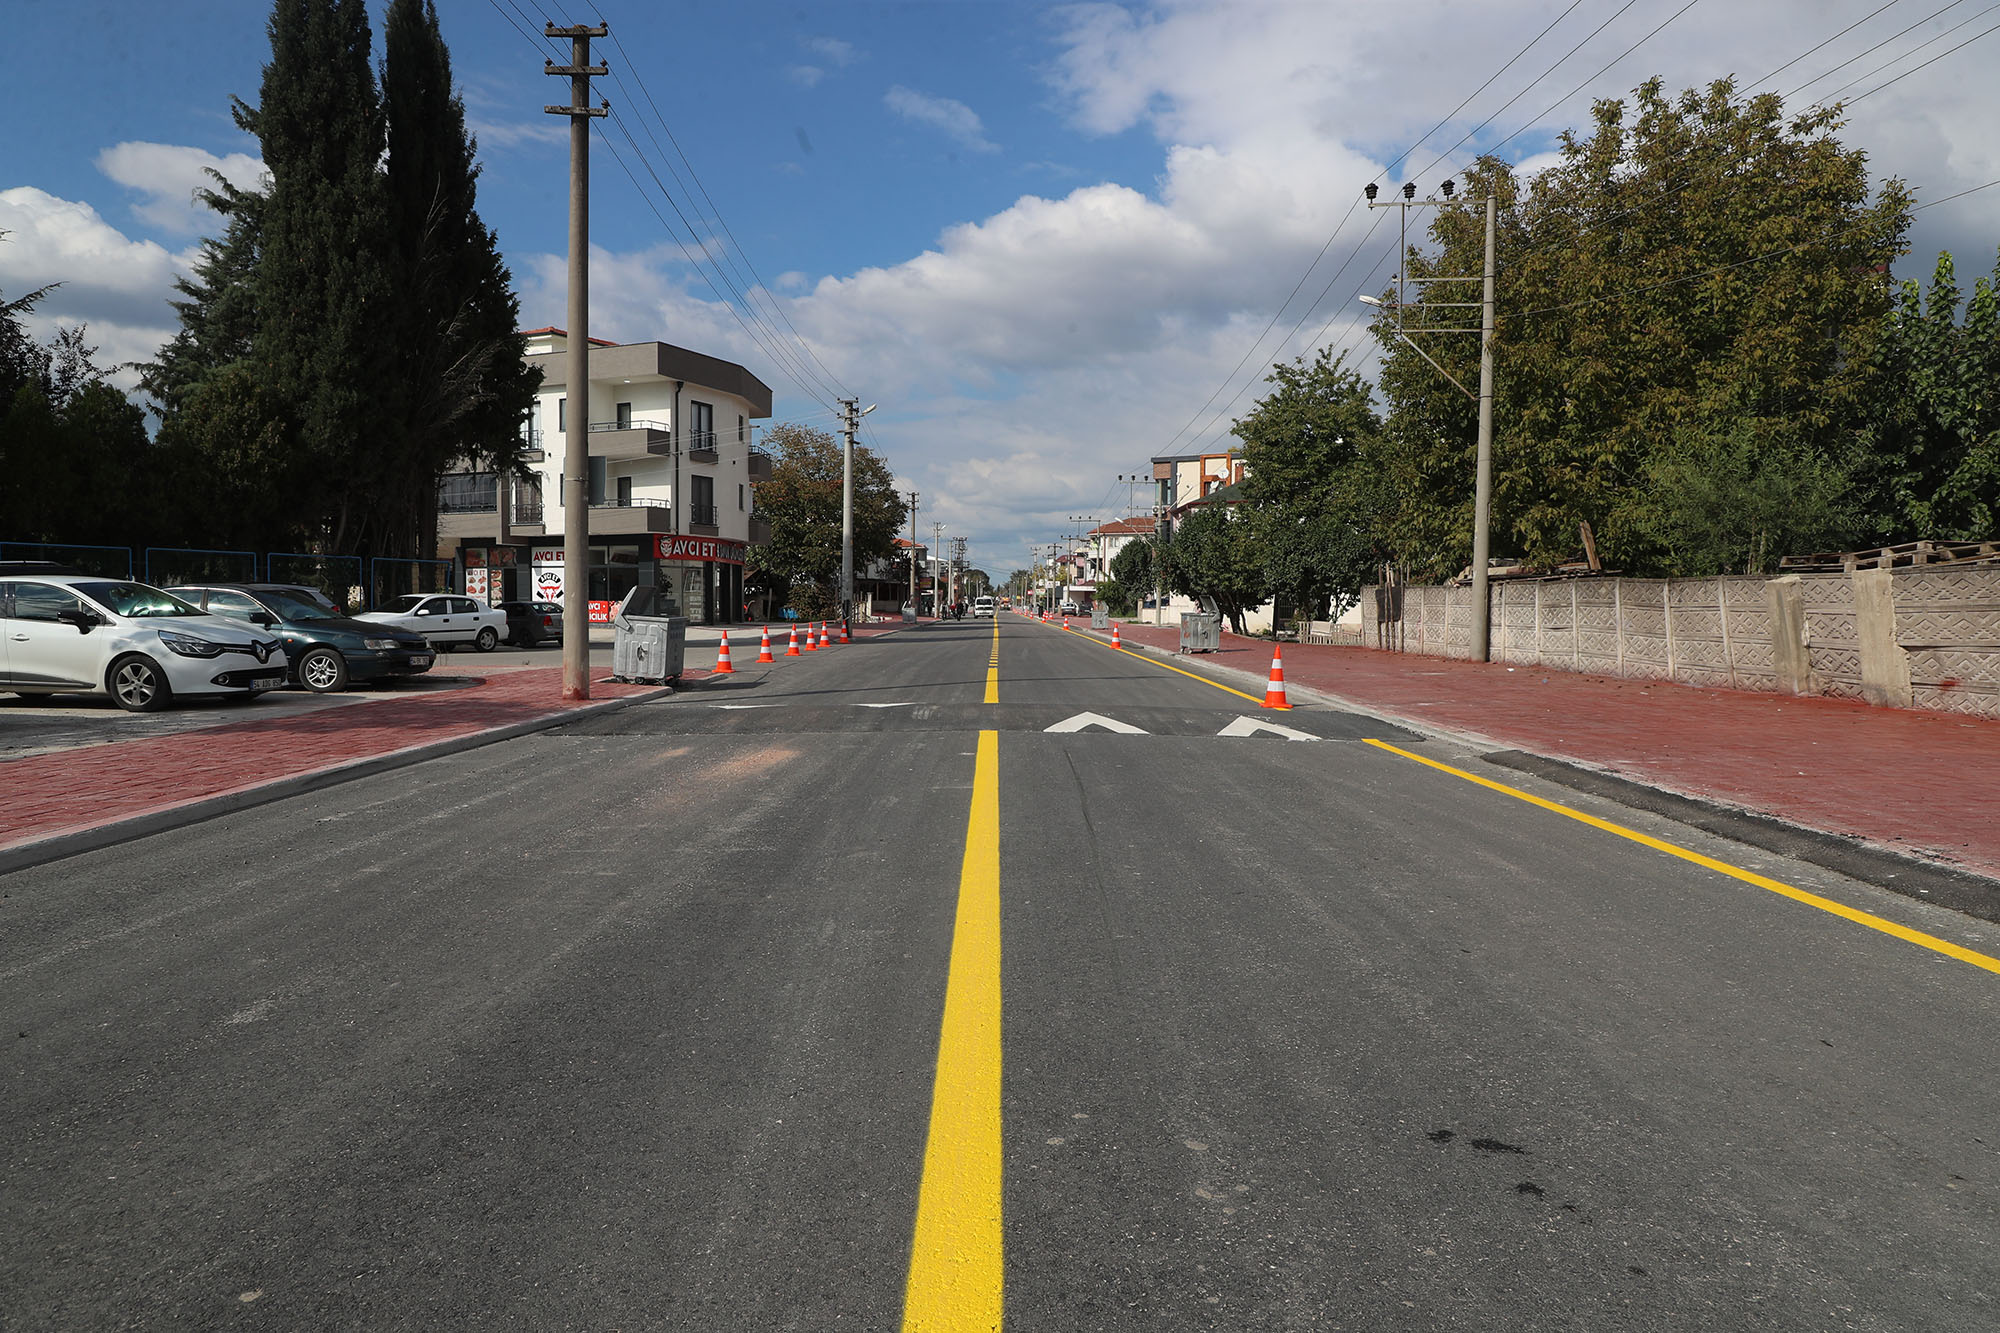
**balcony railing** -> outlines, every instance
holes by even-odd
[[[590,509],[670,508],[670,501],[651,497],[632,497],[618,498],[614,497],[600,499],[591,503]]]
[[[457,474],[441,479],[438,488],[438,511],[442,514],[497,513],[498,502],[497,477],[490,474]]]
[[[691,431],[687,437],[687,456],[692,462],[716,463],[718,457],[715,431]]]
[[[693,524],[712,526],[717,525],[717,507],[714,503],[705,504],[695,503],[688,506]]]
[[[667,422],[649,418],[633,418],[621,421],[593,422],[588,425],[588,432],[593,433],[630,430],[646,430],[664,433],[670,431]]]
[[[514,494],[512,508],[512,522],[522,524],[542,523],[544,516],[544,506],[543,497],[539,491],[531,492],[518,491]]]

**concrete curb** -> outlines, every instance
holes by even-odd
[[[436,758],[452,755],[670,695],[673,687],[661,687],[651,691],[359,759],[197,799],[85,829],[0,848],[0,875],[131,841]]]
[[[1473,750],[1491,747],[1477,757],[1483,762],[1532,776],[1766,851],[1796,859],[1923,902],[1945,906],[1980,919],[2000,923],[2000,882],[1920,855],[1785,821],[1772,815],[1674,791],[1573,760],[1536,754],[1482,734],[1441,727],[1427,719],[1394,713],[1287,680],[1288,695],[1331,705]],[[1265,678],[1227,665],[1204,663],[1214,674],[1261,687]],[[1121,643],[1120,647],[1174,662],[1183,655],[1142,643]],[[1084,629],[1078,632],[1108,644],[1108,635]]]

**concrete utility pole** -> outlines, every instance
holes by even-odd
[[[838,399],[842,412],[843,436],[842,511],[841,617],[844,623],[851,619],[854,600],[853,551],[853,484],[852,475],[853,453],[860,418],[875,410],[875,405],[859,409],[857,399]]]
[[[911,529],[911,549],[909,553],[910,573],[910,591],[909,600],[912,614],[915,614],[918,604],[918,568],[917,555],[918,547],[917,538],[918,492],[912,490],[909,494],[909,510]]]
[[[564,631],[562,697],[566,701],[590,698],[588,588],[589,477],[588,430],[589,392],[588,285],[589,119],[607,114],[608,104],[590,107],[591,77],[608,73],[608,65],[590,65],[589,40],[608,34],[607,25],[558,27],[546,23],[545,36],[572,39],[572,62],[564,67],[545,60],[545,74],[571,78],[570,105],[544,107],[545,113],[568,116],[571,123],[568,280],[568,330],[565,362],[566,396],[570,399],[565,422],[564,496],[563,627]]]
[[[1485,201],[1484,261],[1482,278],[1433,276],[1421,282],[1483,282],[1482,302],[1420,302],[1413,306],[1405,300],[1407,241],[1400,250],[1394,327],[1387,330],[1403,340],[1460,392],[1478,402],[1479,414],[1475,486],[1474,538],[1471,569],[1473,594],[1471,647],[1473,660],[1490,661],[1490,511],[1494,361],[1497,198],[1490,194]],[[1481,309],[1481,378],[1479,394],[1473,394],[1413,338],[1413,334],[1473,332],[1465,327],[1405,327],[1404,310],[1414,308],[1426,311],[1477,308]],[[1405,182],[1400,200],[1377,201],[1378,186],[1372,183],[1364,188],[1369,207],[1396,207],[1402,210],[1406,238],[1408,207],[1440,207],[1453,203],[1453,182],[1447,180],[1441,188],[1442,198],[1415,199],[1416,185]],[[1378,297],[1362,296],[1363,302],[1378,307],[1385,305]]]
[[[946,587],[943,522],[933,522],[933,541],[928,554],[932,570],[933,592],[933,613],[935,618],[943,619],[945,607],[944,595]]]

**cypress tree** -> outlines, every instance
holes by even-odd
[[[464,463],[495,471],[519,471],[523,465],[519,423],[530,407],[540,374],[525,365],[516,299],[493,233],[483,223],[476,209],[477,145],[466,129],[463,103],[453,87],[450,59],[432,0],[393,0],[386,14],[382,87],[387,136],[385,197],[398,299],[394,319],[384,327],[394,345],[397,373],[385,387],[386,433],[396,451],[392,494],[385,499],[385,542],[403,555],[427,554],[436,539],[436,479]]]

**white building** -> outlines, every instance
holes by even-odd
[[[445,478],[440,493],[439,555],[454,560],[467,593],[486,600],[563,599],[561,548],[566,503],[564,450],[570,411],[584,411],[588,430],[590,558],[588,597],[596,619],[636,584],[654,584],[670,589],[683,614],[700,623],[736,622],[744,618],[743,566],[749,546],[769,539],[768,526],[754,516],[752,483],[771,476],[771,457],[752,447],[753,423],[771,415],[771,390],[743,366],[657,341],[618,345],[592,339],[587,407],[570,382],[567,334],[558,328],[527,331],[526,359],[544,372],[526,430],[533,478],[524,484],[478,471]]]

